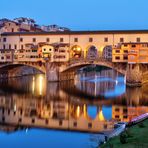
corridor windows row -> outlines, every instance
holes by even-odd
[[[17,49],[17,45],[16,44],[13,46],[10,43],[9,45],[5,45],[5,44],[3,44],[3,48],[5,50],[5,49]],[[21,49],[24,49],[24,46],[23,45],[21,45]],[[14,48],[13,47],[14,47]]]
[[[121,43],[124,43],[125,41],[125,40],[122,36],[121,39],[120,37],[118,41]],[[135,39],[136,40],[132,42],[141,42],[141,38],[139,37],[138,37]],[[88,42],[93,42],[94,40],[94,38],[93,37],[89,37],[88,40]],[[73,40],[73,42],[79,42],[79,38],[77,37],[76,36]],[[109,38],[108,37],[104,37],[104,42],[109,42]],[[64,38],[62,36],[59,40],[59,42],[64,42]],[[45,41],[46,42],[50,42],[50,38],[46,38]],[[32,38],[32,42],[36,43],[34,42],[36,42],[36,38]],[[7,38],[3,38],[3,42],[7,42]],[[20,41],[21,42],[25,41],[24,40],[21,36]],[[129,42],[130,42],[130,41],[129,40]]]

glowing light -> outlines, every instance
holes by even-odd
[[[77,51],[81,51],[81,48],[79,47],[77,47]]]

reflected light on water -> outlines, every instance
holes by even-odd
[[[32,89],[32,94],[34,94],[35,90],[35,77],[33,76]]]
[[[76,116],[79,117],[80,117],[80,106],[77,106],[76,112]]]
[[[101,121],[105,121],[105,120],[102,110],[99,112],[99,120]]]
[[[43,93],[43,76],[41,74],[39,77],[39,85],[38,83],[39,87],[39,95],[42,95]]]

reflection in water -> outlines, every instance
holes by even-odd
[[[0,80],[0,121],[3,125],[2,129],[6,131],[11,131],[16,130],[19,126],[28,127],[42,127],[52,129],[71,130],[78,131],[95,132],[112,130],[115,122],[120,121],[129,121],[133,118],[146,112],[148,112],[148,94],[147,87],[135,88],[126,88],[125,83],[125,78],[121,75],[110,69],[97,72],[81,73],[76,76],[76,80],[67,82],[57,83],[46,83],[44,75],[29,76],[21,78],[15,78],[7,80]],[[4,128],[5,123],[10,125],[9,128]]]

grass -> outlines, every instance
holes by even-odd
[[[103,148],[148,148],[148,119],[143,122],[128,129],[126,133],[127,139],[126,137],[127,142],[124,144],[123,145],[120,141],[120,136],[115,137],[111,139],[105,144],[100,147]]]

